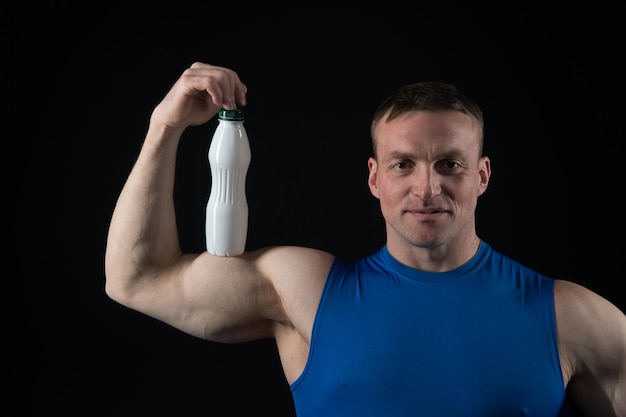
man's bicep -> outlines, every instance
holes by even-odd
[[[171,289],[172,294],[163,294],[172,311],[161,319],[189,334],[209,340],[228,343],[241,342],[271,336],[270,312],[280,303],[272,285],[268,279],[262,275],[258,267],[258,253],[248,253],[235,257],[216,256],[205,252],[198,255],[183,255],[178,271],[172,271],[167,279],[173,279],[173,284],[163,286]]]

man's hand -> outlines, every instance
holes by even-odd
[[[242,83],[235,71],[227,68],[196,62],[182,74],[161,102],[155,109],[152,115],[151,124],[162,125],[169,128],[184,129],[190,126],[197,126],[205,123],[215,116],[221,108],[232,109],[245,106],[247,89],[246,85]]]

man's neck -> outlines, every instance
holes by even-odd
[[[419,245],[411,244],[406,241],[388,240],[387,245],[390,254],[399,261],[410,267],[424,271],[435,272],[444,272],[453,270],[468,262],[476,253],[480,245],[480,238],[475,234],[467,238],[435,245]]]

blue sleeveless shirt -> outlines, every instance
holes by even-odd
[[[345,416],[368,417],[438,417],[569,416],[571,412],[566,399],[558,353],[554,308],[552,280],[523,266],[481,242],[478,252],[469,262],[453,271],[436,273],[416,270],[399,262],[391,256],[385,246],[370,256],[355,262],[334,261],[325,284],[314,323],[308,361],[302,374],[290,385],[298,417]]]

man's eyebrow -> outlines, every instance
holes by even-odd
[[[463,149],[450,149],[436,155],[436,159],[457,159],[461,158],[464,154]],[[411,152],[401,151],[393,151],[389,153],[388,159],[392,160],[413,159],[417,158],[416,154]]]
[[[439,159],[458,159],[462,158],[465,154],[465,153],[462,149],[458,149],[454,148],[456,149],[451,149],[441,154]]]
[[[389,159],[395,160],[396,159],[413,159],[415,158],[415,154],[413,153],[401,151],[394,151],[389,154]]]

